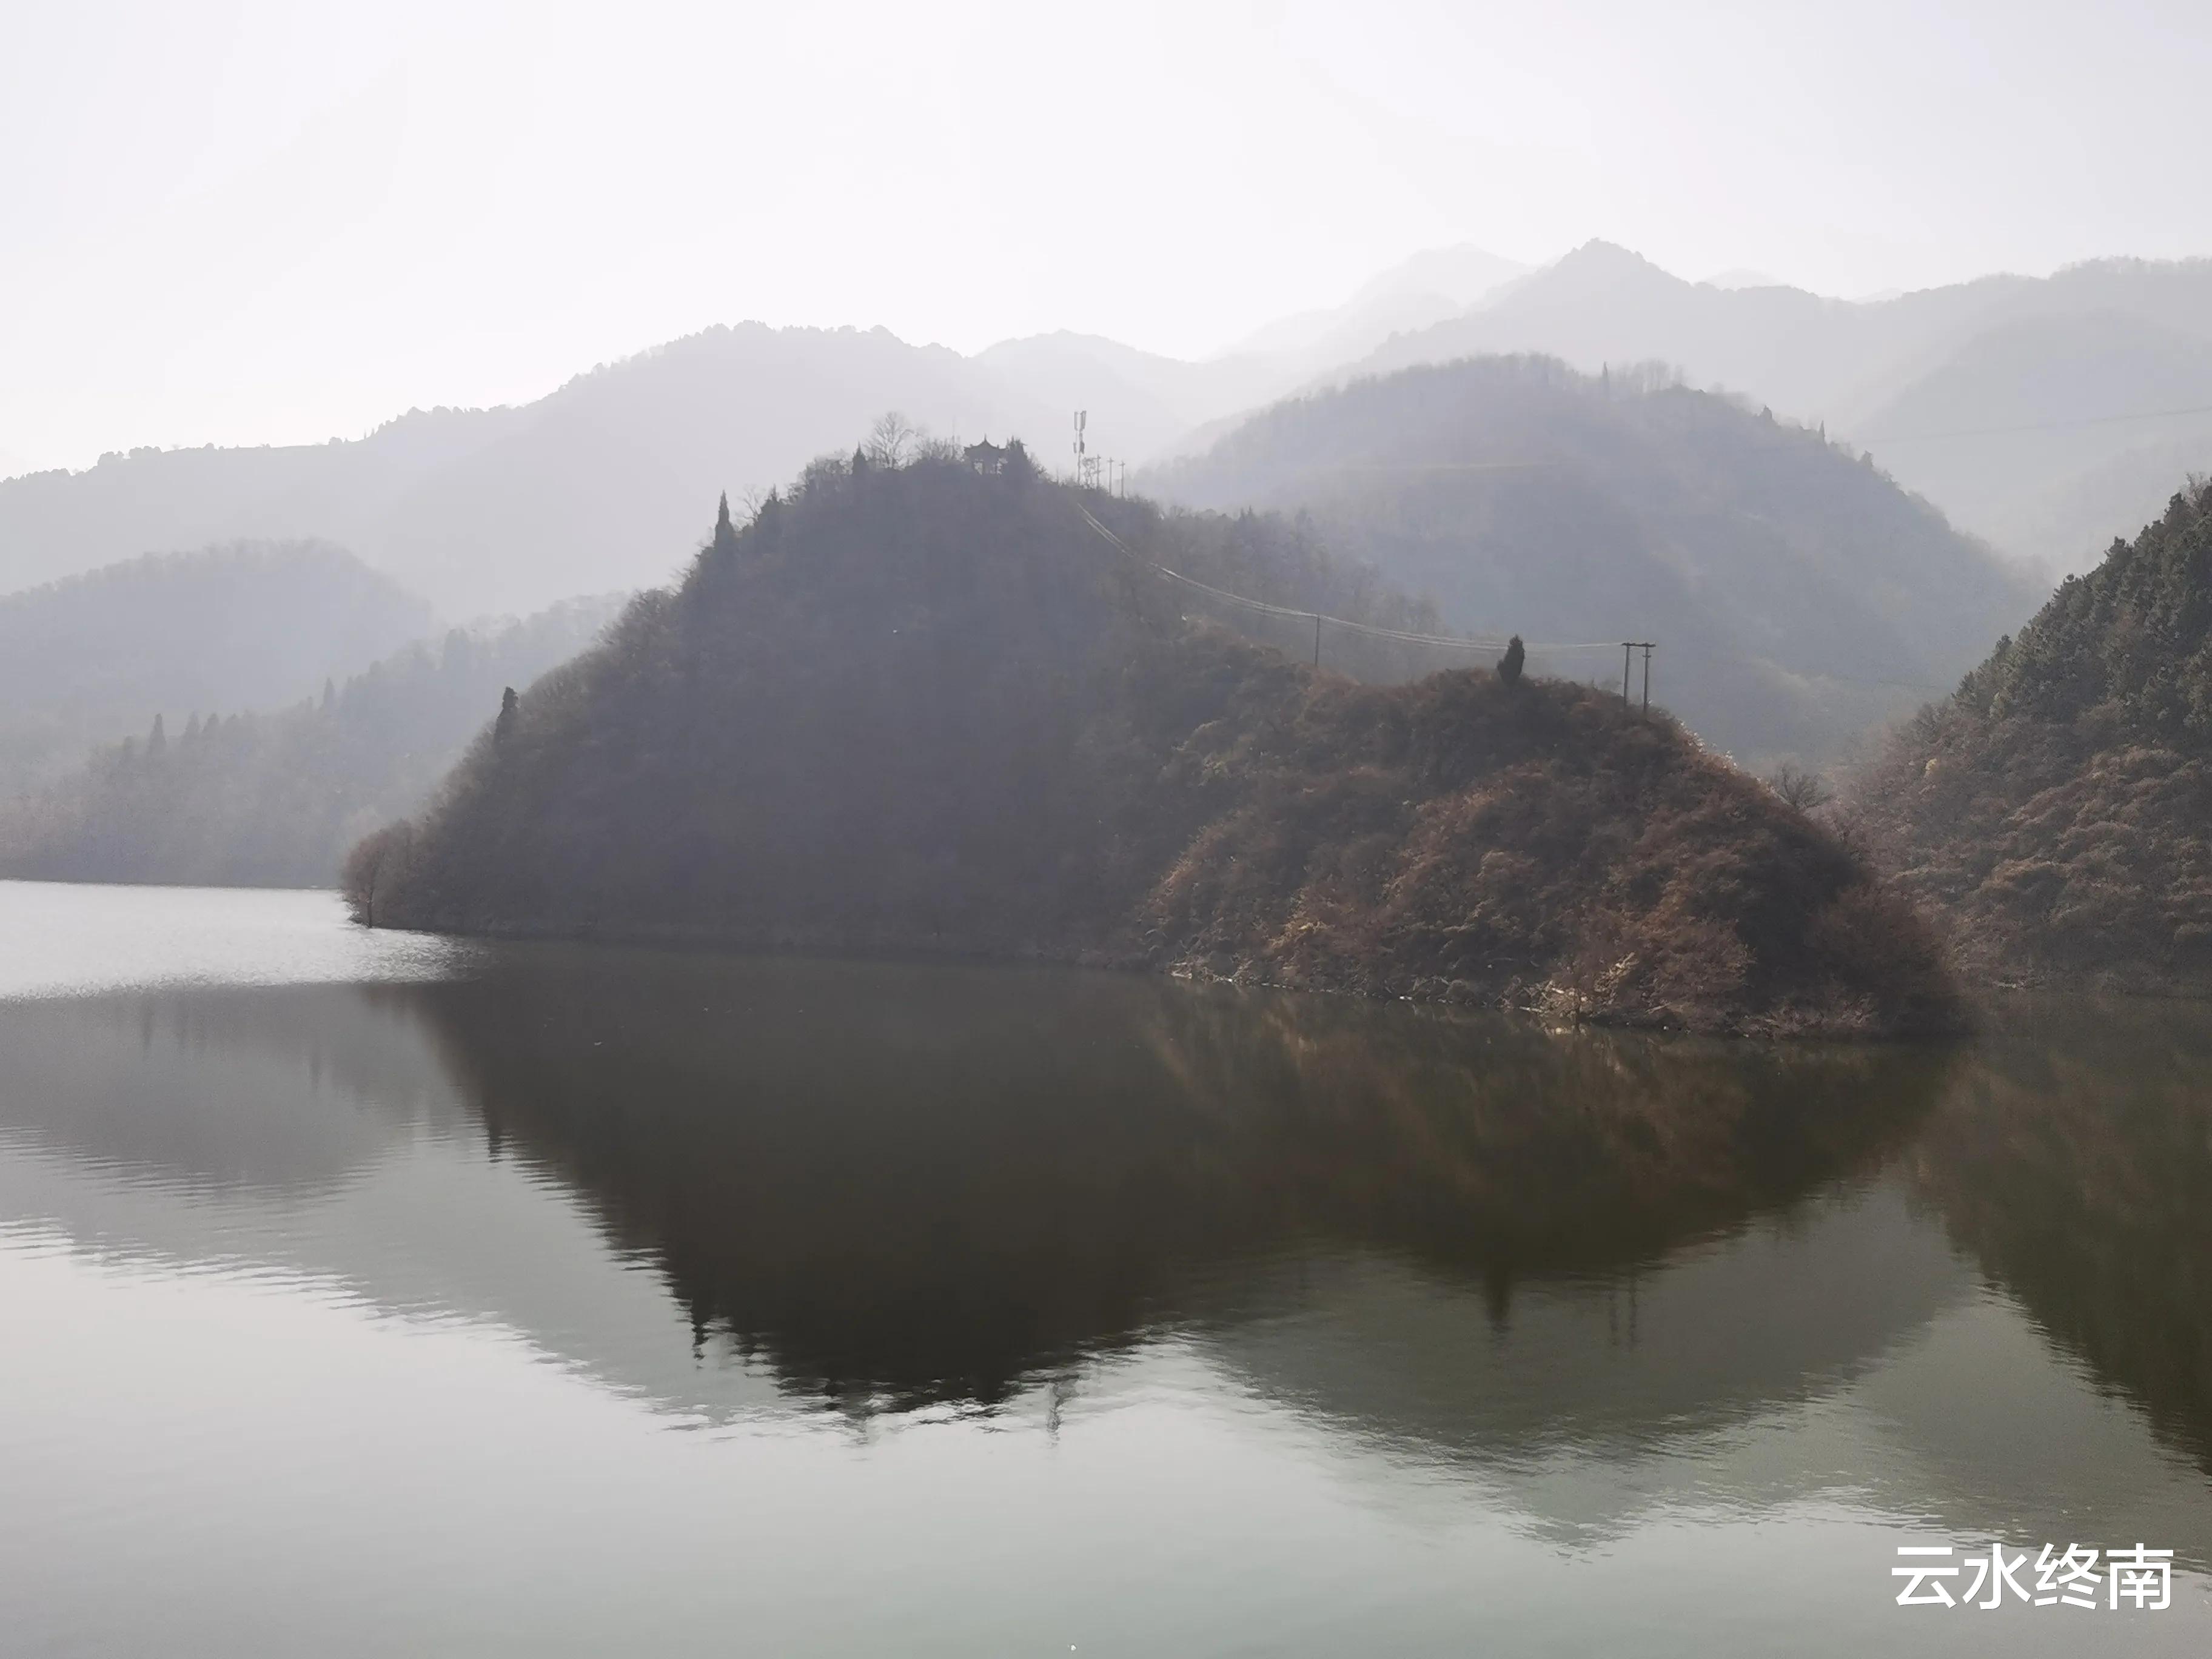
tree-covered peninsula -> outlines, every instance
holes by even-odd
[[[1486,665],[1398,685],[1357,683],[1194,619],[1152,563],[1178,566],[1208,524],[1048,482],[1021,457],[938,453],[906,465],[821,463],[737,526],[726,516],[677,587],[641,597],[599,646],[536,683],[485,730],[426,813],[369,836],[349,860],[348,898],[365,923],[461,932],[706,939],[802,950],[956,952],[1085,962],[1376,994],[1545,1006],[1595,1018],[1714,1030],[1927,1030],[1951,1024],[1956,1004],[1937,946],[1855,852],[1655,713],[1646,719],[1594,688],[1500,676]]]

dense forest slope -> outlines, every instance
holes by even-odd
[[[349,860],[348,896],[364,921],[437,929],[705,937],[814,948],[947,951],[1083,959],[1381,994],[1555,1002],[1613,1017],[1712,1026],[1921,1027],[1950,1018],[1949,989],[1931,943],[1846,848],[1761,787],[1702,752],[1667,718],[1638,719],[1597,691],[1464,671],[1396,688],[1356,684],[1182,617],[1173,590],[1086,523],[1074,493],[1018,465],[994,475],[936,458],[901,468],[820,465],[739,530],[722,528],[677,590],[639,599],[599,647],[541,681],[477,743],[424,818],[373,836]],[[1091,499],[1144,558],[1188,563],[1185,522],[1137,502]]]
[[[1986,969],[2022,976],[2101,975],[2130,984],[2212,983],[2212,489],[2199,483],[2173,498],[2166,514],[2131,544],[2116,544],[2098,570],[2067,582],[2018,636],[2006,638],[1948,701],[1927,708],[1895,740],[1858,789],[1856,811],[1910,890],[1955,918],[1970,959]]]
[[[2032,602],[2035,590],[1871,466],[1808,431],[1655,375],[1582,374],[1549,358],[1489,358],[1409,370],[1275,406],[1193,459],[1149,477],[1160,492],[1206,507],[1251,503],[1304,511],[1323,540],[1435,599],[1450,623],[1540,641],[1657,641],[1656,694],[1701,737],[1749,762],[1832,759],[1871,726],[1949,686]],[[1616,647],[1579,653],[1534,653],[1542,670],[1580,678],[1619,676],[1621,655]]]
[[[576,600],[524,621],[476,633],[455,629],[434,644],[417,642],[300,704],[269,711],[191,711],[178,727],[100,748],[80,769],[31,796],[0,805],[0,874],[44,878],[196,884],[327,885],[336,881],[344,851],[366,831],[421,805],[473,735],[496,714],[505,685],[524,685],[587,645],[619,602]]]
[[[0,598],[0,799],[82,763],[94,746],[143,729],[159,711],[181,722],[190,710],[267,706],[295,698],[333,675],[349,675],[429,630],[429,607],[340,549],[319,543],[213,546],[197,552],[143,556],[76,578]]]

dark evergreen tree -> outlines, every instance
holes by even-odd
[[[720,495],[712,546],[714,553],[726,558],[734,553],[737,539],[737,534],[732,520],[726,491]]]
[[[501,708],[494,726],[494,739],[495,744],[503,744],[510,736],[517,717],[518,696],[514,686],[507,686],[503,691]]]
[[[1518,684],[1522,678],[1526,655],[1523,641],[1517,634],[1510,638],[1507,650],[1496,666],[1499,679],[1509,686]]]
[[[147,744],[147,752],[149,758],[159,757],[166,752],[167,744],[163,717],[158,711],[154,719]]]
[[[780,532],[782,513],[782,503],[780,492],[772,489],[756,511],[750,527],[755,534],[773,540]]]

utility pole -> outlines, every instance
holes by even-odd
[[[1648,716],[1650,699],[1650,686],[1651,653],[1656,647],[1656,642],[1644,641],[1624,641],[1624,666],[1622,692],[1624,708],[1630,704],[1631,670],[1632,653],[1639,650],[1644,652],[1642,700],[1642,713]]]

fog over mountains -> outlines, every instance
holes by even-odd
[[[973,355],[902,341],[884,330],[718,327],[582,374],[536,403],[485,410],[410,410],[362,440],[279,448],[132,451],[78,473],[47,472],[0,482],[0,593],[137,555],[240,538],[329,538],[456,617],[527,611],[569,595],[665,580],[692,544],[704,500],[768,489],[890,409],[941,434],[1025,438],[1048,467],[1066,464],[1072,410],[1088,410],[1091,449],[1133,463],[1198,451],[1270,399],[1366,374],[1478,355],[1540,351],[1586,371],[1652,361],[1874,452],[1881,467],[2002,551],[2051,571],[2081,568],[2159,511],[2177,476],[2212,459],[2212,262],[2098,262],[2042,279],[2003,276],[1865,303],[1828,299],[1736,273],[1701,284],[1680,280],[1626,250],[1595,241],[1534,272],[1465,246],[1425,254],[1380,276],[1338,307],[1268,324],[1224,356],[1189,362],[1070,332],[1009,340]]]
[[[1198,427],[1281,394],[1332,364],[1370,349],[1396,328],[1453,312],[1520,268],[1473,250],[1442,250],[1381,276],[1339,309],[1291,319],[1267,340],[1206,362],[1186,362],[1066,331],[1005,342],[973,356],[899,340],[886,330],[716,327],[580,374],[544,398],[516,408],[410,410],[361,440],[310,446],[112,453],[84,472],[45,472],[0,482],[0,592],[130,556],[233,538],[328,537],[456,617],[526,612],[573,595],[665,581],[695,544],[705,505],[775,487],[820,453],[845,447],[887,410],[962,440],[1023,434],[1048,466],[1068,458],[1072,410],[1088,409],[1094,447],[1133,461],[1161,451]]]

